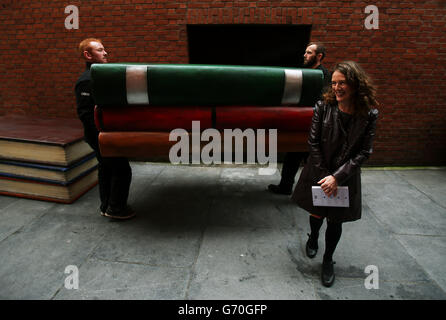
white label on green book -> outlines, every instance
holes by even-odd
[[[302,83],[303,79],[302,70],[284,69],[285,82],[284,86],[284,90],[281,102],[282,105],[289,104],[297,104],[300,102],[302,90]]]
[[[126,66],[126,84],[127,104],[149,104],[148,90],[147,75],[147,66],[138,66]]]

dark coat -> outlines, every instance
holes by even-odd
[[[378,113],[378,109],[371,109],[366,116],[353,116],[347,129],[343,127],[337,105],[328,105],[319,100],[315,106],[308,141],[310,148],[310,154],[293,193],[292,198],[300,207],[312,214],[328,218],[334,222],[344,222],[357,220],[361,218],[362,205],[361,200],[361,186],[360,167],[369,157],[372,152],[372,145],[375,134],[376,124]],[[349,186],[349,208],[339,207],[315,207],[312,203],[311,186],[320,186],[316,183],[321,179],[332,174],[336,178],[338,186]]]

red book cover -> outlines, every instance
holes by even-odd
[[[155,156],[168,156],[171,147],[179,141],[169,141],[169,133],[165,132],[101,132],[99,136],[99,143],[102,156],[110,157],[117,157],[122,156],[132,158],[149,158]],[[308,132],[294,132],[278,131],[277,138],[277,152],[308,152]],[[191,133],[187,133],[190,144],[192,142]],[[200,141],[201,146],[205,145],[209,142],[204,141]],[[224,135],[221,131],[222,140],[223,142]],[[268,139],[268,133],[265,137]],[[265,144],[268,145],[268,140]]]
[[[310,127],[313,114],[313,107],[229,107],[217,107],[215,116],[216,122],[215,127],[220,130],[237,128],[244,129],[249,128],[258,129],[262,128],[269,129],[277,129],[281,131],[308,131]]]
[[[84,132],[82,124],[79,119],[61,118],[48,119],[31,116],[4,116],[0,118],[0,158],[18,161],[64,166],[68,166],[74,163],[83,157],[94,152],[84,140]]]
[[[192,121],[200,121],[200,129],[212,128],[212,107],[161,107],[139,106],[128,106],[124,108],[122,107],[105,108],[95,107],[95,113],[96,125],[100,131],[142,131],[169,132],[174,129],[181,128],[191,132],[192,128]]]
[[[160,107],[138,106],[129,106],[125,107],[103,108],[96,107],[95,112],[96,124],[99,130],[105,132],[122,131],[131,131],[168,132],[177,128],[181,128],[191,132],[192,126],[192,121],[200,121],[200,129],[215,128],[220,130],[237,128],[244,129],[248,128],[257,129],[277,129],[283,131],[308,131],[310,127],[313,111],[313,107],[282,107],[228,106],[212,108],[210,107]]]
[[[17,116],[0,116],[0,139],[14,141],[24,141],[32,143],[47,144],[65,146],[73,143],[82,140],[84,135],[82,124],[79,119],[51,119],[35,117]]]

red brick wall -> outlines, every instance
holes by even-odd
[[[0,115],[11,114],[43,115],[50,117],[76,117],[73,85],[85,64],[77,57],[77,44],[85,37],[94,36],[102,39],[110,56],[109,61],[180,63],[188,63],[186,24],[312,24],[311,39],[324,42],[328,49],[325,65],[331,68],[336,61],[351,59],[359,62],[371,74],[379,88],[380,114],[374,153],[368,164],[391,165],[446,165],[446,159],[446,29],[445,25],[446,5],[443,0],[431,1],[283,1],[261,0],[255,1],[169,0],[49,1],[1,0],[0,7]],[[364,20],[369,15],[363,12],[367,5],[376,5],[379,10],[379,30],[366,30]],[[64,22],[67,15],[64,10],[67,5],[76,5],[79,9],[79,29],[66,30]]]

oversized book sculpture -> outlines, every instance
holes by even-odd
[[[91,153],[68,166],[59,166],[43,164],[38,163],[0,159],[0,175],[8,176],[6,175],[27,179],[27,178],[63,184],[65,185],[87,171],[97,167],[98,163],[94,153]]]
[[[79,119],[50,119],[34,117],[12,116],[0,117],[0,194],[35,199],[67,203],[73,202],[97,184],[97,162],[94,152],[83,139],[83,129]]]
[[[74,163],[93,152],[89,145],[84,141],[82,125],[78,119],[49,119],[36,117],[10,116],[0,117],[0,158],[5,159],[61,166],[68,166]]]
[[[74,179],[66,183],[62,183],[48,180],[40,179],[17,177],[13,175],[4,175],[0,174],[0,194],[40,200],[64,203],[72,203],[97,184],[97,168],[95,167],[84,172]]]
[[[111,106],[143,105],[162,106],[199,106],[243,105],[266,106],[293,105],[312,106],[320,94],[323,84],[323,74],[321,70],[292,68],[233,66],[205,65],[131,64],[110,64],[94,64],[91,69],[91,75],[93,82],[93,93],[97,104],[102,107]]]
[[[213,65],[122,64],[107,64],[94,64],[91,69],[93,84],[93,94],[96,102],[95,121],[100,132],[99,141],[101,152],[104,156],[124,156],[132,158],[149,158],[155,155],[167,155],[174,142],[169,140],[169,132],[175,129],[182,129],[191,134],[192,121],[199,121],[201,131],[212,128],[222,132],[226,129],[277,129],[277,152],[298,151],[307,151],[307,136],[311,122],[313,106],[319,97],[323,84],[323,74],[321,70],[272,67],[229,66]]]

